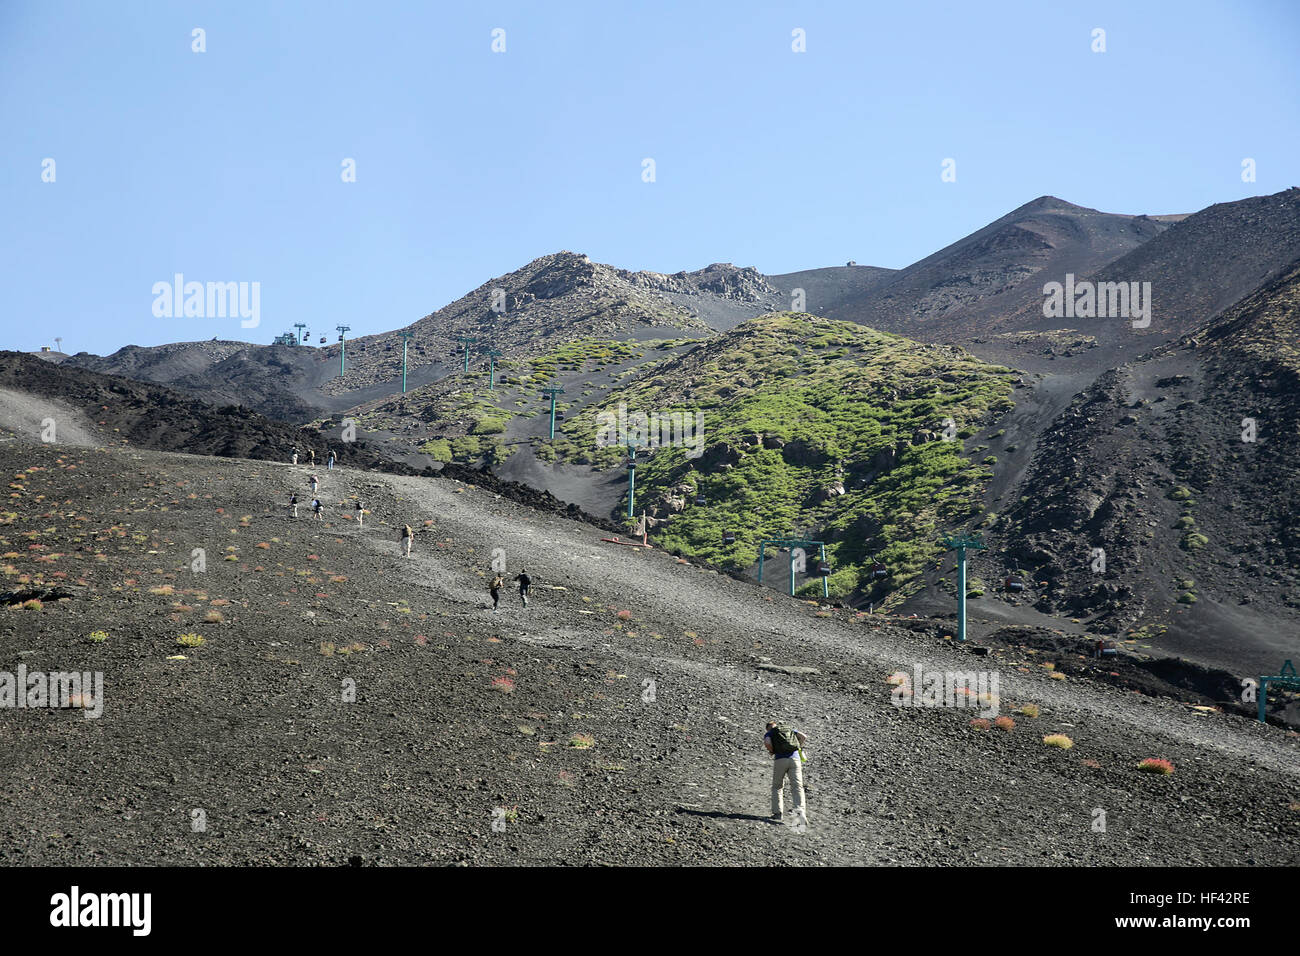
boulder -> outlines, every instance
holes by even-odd
[[[786,443],[781,450],[782,456],[788,464],[804,466],[818,466],[826,464],[830,457],[824,451],[814,444],[804,439],[796,439]]]

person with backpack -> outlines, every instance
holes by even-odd
[[[771,819],[779,823],[783,818],[783,793],[785,777],[790,777],[794,813],[799,820],[806,823],[806,811],[801,764],[803,759],[802,749],[807,739],[801,732],[787,725],[770,722],[765,726],[764,747],[773,757],[773,767],[771,809]]]
[[[403,526],[401,534],[402,542],[405,546],[405,556],[409,559],[411,552],[411,548],[413,541],[413,530],[409,524]]]
[[[489,584],[489,590],[493,603],[493,611],[497,612],[500,596],[500,590],[504,583],[504,579],[500,573],[495,573]]]
[[[522,567],[521,572],[513,580],[519,582],[519,590],[524,608],[528,607],[528,593],[532,582],[530,577]]]
[[[364,509],[362,503],[358,500],[355,505],[355,510],[359,528],[364,527]]]
[[[298,512],[299,500],[296,492],[292,492],[289,503],[291,510],[292,518],[298,518]]]
[[[309,482],[311,486],[311,492],[315,495],[318,489],[319,481],[317,475],[310,475]]]
[[[331,449],[328,455],[327,462],[327,470],[333,470],[336,460],[336,453]]]
[[[296,466],[298,463],[298,453],[296,449],[293,449],[291,456],[291,464]]]
[[[323,507],[321,502],[318,498],[313,500],[312,507],[315,519],[319,521],[323,521]]]
[[[315,453],[314,449],[309,449],[309,464],[314,467],[315,461]]]

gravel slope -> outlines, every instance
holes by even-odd
[[[652,553],[599,542],[604,532],[448,480],[322,471],[327,521],[291,520],[278,505],[308,472],[277,463],[0,442],[0,463],[13,474],[29,467],[0,536],[15,576],[60,569],[78,596],[33,610],[0,609],[0,668],[103,670],[107,706],[98,721],[67,710],[0,710],[0,860],[8,864],[448,864],[1295,864],[1295,735],[1078,680],[1054,681],[1043,668],[994,649],[991,659],[841,610],[827,611]],[[1012,731],[971,729],[968,709],[893,707],[886,675],[919,664],[940,669],[997,669]],[[809,737],[807,832],[766,822],[769,763],[759,745],[764,720],[790,717]],[[522,563],[538,583],[528,610],[506,591],[499,614],[489,610],[483,577],[497,547],[514,575]],[[1177,772],[1168,778],[1135,771],[1141,757],[1169,758]],[[400,558],[396,528],[406,521],[419,528],[411,561]],[[362,530],[343,515],[354,494],[372,511]],[[1076,741],[1068,752],[1043,746],[1041,736],[1060,730]],[[179,648],[176,635],[193,630],[209,638],[203,648]],[[207,571],[188,571],[192,547],[207,548]],[[494,807],[512,808],[503,833],[491,828]],[[1093,832],[1094,807],[1106,810],[1107,833]],[[205,809],[206,832],[192,832],[192,809]],[[1021,703],[1039,704],[1038,719],[1011,713]],[[356,681],[356,702],[340,701],[344,680]],[[100,645],[85,640],[97,628],[111,635]],[[224,623],[203,623],[205,611],[218,609]],[[816,668],[796,675],[758,666]],[[654,680],[654,701],[643,700],[644,680]]]

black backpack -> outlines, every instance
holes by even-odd
[[[787,757],[800,750],[798,740],[793,729],[780,724],[771,731],[771,742],[774,754],[779,757]]]

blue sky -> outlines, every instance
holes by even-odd
[[[591,2],[503,3],[81,2],[10,0],[0,5],[0,284],[7,296],[0,347],[33,350],[59,336],[71,353],[217,337],[264,342],[300,321],[316,332],[346,323],[355,335],[401,327],[536,256],[567,248],[623,268],[671,272],[725,260],[773,274],[848,261],[901,268],[1043,193],[1111,212],[1175,213],[1300,185],[1300,5],[1292,2],[938,3]],[[156,318],[152,286],[179,273],[196,282],[260,282],[260,326],[243,330],[237,317]],[[1244,157],[1256,160],[1257,182],[1241,181]],[[943,159],[956,160],[956,182],[941,182]],[[356,160],[356,183],[340,179],[345,158]],[[491,51],[493,29],[505,29],[505,53]],[[806,31],[806,53],[791,51],[794,29]],[[1105,29],[1106,52],[1093,53],[1093,29]],[[194,28],[205,30],[206,52],[192,52]],[[642,159],[655,160],[655,182],[642,181]],[[54,159],[55,182],[42,182],[43,160]]]

